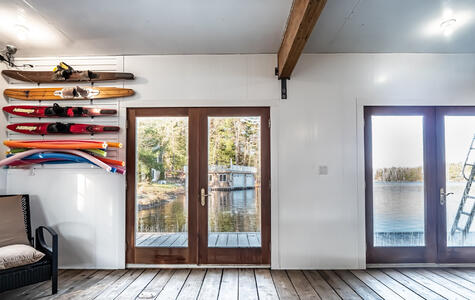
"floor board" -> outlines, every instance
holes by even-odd
[[[404,299],[406,299],[423,300],[424,298],[419,295],[415,293],[411,290],[393,279],[384,273],[379,270],[367,270],[367,274],[368,273],[387,287]]]
[[[334,272],[332,271],[322,271],[324,272],[320,272],[320,274],[331,286],[338,294],[342,299],[361,299],[363,298],[359,295],[344,281]]]
[[[398,271],[410,278],[416,281],[422,285],[438,294],[447,299],[465,299],[465,298],[445,287],[437,283],[422,275],[415,270],[409,269],[398,269]]]
[[[103,292],[98,295],[95,299],[113,299],[120,295],[129,285],[137,279],[144,270],[136,269],[133,269],[129,270],[122,276],[116,281],[105,289]]]
[[[389,288],[381,282],[369,274],[367,271],[363,270],[354,270],[356,271],[352,271],[352,273],[384,299],[404,299],[401,297],[395,292]]]
[[[357,277],[352,273],[350,271],[344,270],[339,270],[335,272],[339,277],[355,291],[361,298],[366,299],[377,300],[382,299],[384,299],[380,296],[369,287],[365,284]]]
[[[174,274],[175,270],[169,269],[163,269],[165,270],[160,270],[156,276],[155,276],[151,282],[149,282],[142,292],[139,294],[138,298],[141,299],[155,299],[160,293],[172,276]]]
[[[270,271],[266,269],[258,269],[254,271],[256,279],[256,283],[259,297],[259,299],[264,300],[266,300],[277,299],[278,297],[272,277]]]
[[[289,299],[299,299],[297,292],[294,287],[286,271],[282,270],[272,270],[271,273],[274,283],[276,289],[280,299],[286,300]]]
[[[211,299],[216,299],[218,298],[221,282],[222,273],[222,269],[209,269],[207,271],[201,287],[198,299],[202,300]]]
[[[198,296],[201,288],[202,284],[206,271],[207,270],[201,269],[195,269],[191,271],[178,296],[177,299],[182,300],[186,300],[197,299]]]
[[[321,299],[320,297],[313,288],[308,280],[305,276],[302,271],[296,270],[289,270],[291,271],[287,271],[287,273],[300,299],[304,300],[305,299]]]
[[[442,296],[427,288],[416,281],[395,270],[391,269],[383,269],[382,271],[392,279],[398,282],[425,299],[441,300],[444,299]]]
[[[242,300],[257,300],[258,298],[257,288],[255,276],[254,271],[251,269],[240,269],[239,272],[239,282],[238,291],[239,299]]]
[[[311,270],[276,270],[244,268],[240,269],[137,269],[119,270],[60,270],[59,289],[57,295],[51,295],[51,282],[44,282],[6,292],[0,293],[0,299],[69,299],[190,299],[257,299],[261,300],[284,299],[402,299],[475,299],[475,270],[468,268],[413,268],[321,271]]]
[[[167,299],[177,299],[178,296],[184,284],[190,273],[190,269],[179,269],[181,270],[176,270],[175,272],[167,283],[162,290],[158,295],[159,296],[155,299],[162,299],[160,300]]]
[[[238,270],[236,269],[224,269],[223,272],[221,283],[220,291],[219,292],[218,299],[222,300],[229,299],[238,299],[238,287],[239,277]]]
[[[153,269],[147,269],[149,270],[144,270],[126,289],[122,291],[116,299],[124,300],[133,299],[137,297],[143,290],[153,279],[157,274],[159,270]]]

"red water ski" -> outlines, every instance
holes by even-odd
[[[117,112],[117,110],[113,109],[87,108],[89,107],[62,107],[55,103],[53,106],[25,106],[27,105],[9,106],[3,107],[3,111],[12,114],[25,117],[36,117],[40,118],[45,117],[87,117],[102,116],[115,115]]]
[[[105,126],[101,125],[85,124],[63,123],[55,122],[57,123],[23,123],[11,124],[7,126],[8,129],[17,132],[25,134],[37,135],[58,134],[91,134],[109,132],[114,132],[119,131],[120,128],[117,126]]]

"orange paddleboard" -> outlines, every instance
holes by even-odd
[[[32,101],[45,100],[85,100],[98,99],[117,98],[131,96],[135,93],[132,89],[110,87],[73,87],[69,88],[42,88],[20,89],[4,89],[4,96],[20,100],[28,100]]]

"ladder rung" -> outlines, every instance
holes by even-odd
[[[456,230],[461,231],[463,232],[465,229],[458,227],[457,226]]]
[[[470,216],[471,214],[463,211],[459,212],[464,215]]]
[[[475,199],[475,196],[467,195],[466,194],[465,198],[474,199]]]

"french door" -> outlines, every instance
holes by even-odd
[[[270,146],[269,107],[233,107],[226,108],[128,108],[127,155],[127,215],[126,224],[127,244],[126,263],[178,264],[270,264]]]
[[[475,187],[471,186],[475,176],[475,143],[473,143],[475,132],[475,107],[365,107],[365,159],[367,263],[412,263],[421,262],[442,263],[475,262],[475,227],[472,223],[475,213]]]
[[[475,107],[437,107],[436,111],[437,121],[437,155],[438,171],[439,203],[438,254],[439,262],[448,262],[475,263],[475,226],[473,220],[475,216],[475,182],[472,186],[475,175]]]

